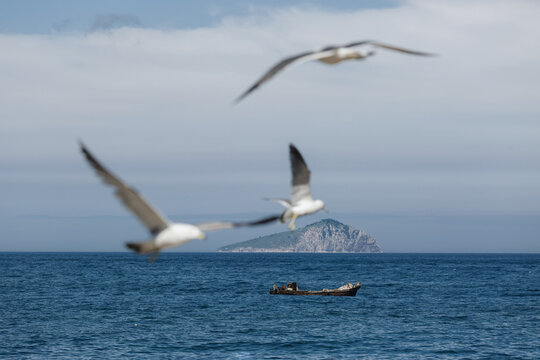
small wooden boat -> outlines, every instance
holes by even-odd
[[[347,283],[347,284],[335,289],[325,289],[318,291],[298,290],[296,282],[292,282],[294,283],[289,283],[285,286],[277,287],[274,283],[274,287],[269,292],[270,294],[275,295],[309,295],[332,296],[355,296],[358,290],[361,286],[361,282],[358,282],[354,285]]]

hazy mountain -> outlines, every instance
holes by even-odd
[[[329,252],[372,253],[379,253],[383,251],[372,236],[332,219],[325,219],[292,232],[288,231],[274,234],[222,247],[217,251],[226,252]]]

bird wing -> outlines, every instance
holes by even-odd
[[[346,48],[360,46],[360,45],[364,45],[373,43],[373,41],[367,40],[363,40],[361,41],[357,41],[346,44],[342,46],[342,47]]]
[[[287,199],[271,198],[265,198],[265,200],[270,201],[277,202],[286,208],[290,208],[292,205],[291,201]]]
[[[268,81],[278,73],[288,66],[292,65],[294,63],[299,63],[314,60],[330,55],[335,49],[324,49],[316,51],[312,51],[306,52],[283,59],[272,67],[262,76],[249,88],[236,99],[234,103],[238,103],[248,95],[255,90],[264,83]]]
[[[400,52],[413,55],[424,56],[434,56],[434,54],[423,52],[412,50],[402,48],[392,45],[390,45],[374,41],[368,40],[364,40],[366,41],[359,41],[350,43],[343,46],[344,47],[353,47],[362,45],[366,45],[368,44],[377,47],[386,49]]]
[[[95,170],[105,183],[114,186],[116,190],[115,194],[122,202],[148,229],[153,235],[155,235],[169,226],[169,221],[149,204],[137,191],[123,182],[104,167],[88,150],[81,142],[81,150],[89,163]]]
[[[280,215],[273,215],[268,217],[267,217],[253,221],[247,222],[215,222],[196,224],[196,226],[202,231],[209,231],[225,229],[230,229],[238,227],[256,226],[270,223],[276,221],[280,218]]]
[[[292,204],[294,204],[301,200],[306,199],[311,200],[310,179],[310,171],[307,166],[302,156],[296,147],[292,144],[289,145],[290,151],[290,158],[292,177],[292,188],[291,192],[292,196],[291,200]]]

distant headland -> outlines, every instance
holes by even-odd
[[[382,249],[377,243],[375,239],[370,235],[332,219],[324,219],[320,221],[306,226],[293,232],[288,231],[265,236],[250,240],[233,244],[219,248],[217,252],[296,252],[319,253],[381,253]]]

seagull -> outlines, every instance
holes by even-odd
[[[269,80],[282,70],[289,66],[315,60],[332,65],[343,61],[352,59],[361,60],[371,56],[375,55],[374,48],[381,48],[400,52],[413,55],[426,56],[435,56],[433,54],[406,49],[370,40],[358,41],[343,45],[335,46],[337,45],[328,46],[318,50],[305,52],[300,54],[288,57],[279,62],[272,67],[249,88],[234,101],[235,105],[260,86]],[[363,45],[363,48],[355,49],[355,48]]]
[[[80,146],[81,150],[89,163],[106,184],[114,186],[116,190],[115,194],[122,202],[139,220],[149,231],[152,236],[150,240],[139,242],[132,242],[126,243],[126,247],[140,254],[153,254],[149,262],[154,262],[160,250],[171,247],[183,245],[192,240],[197,239],[202,240],[206,238],[205,231],[228,229],[239,227],[260,225],[270,223],[279,219],[279,214],[250,222],[214,222],[197,224],[173,223],[154,208],[133,188],[128,185],[114,175],[97,160],[81,141]]]
[[[295,221],[298,217],[315,213],[320,210],[328,211],[325,207],[324,202],[320,200],[313,200],[311,195],[310,180],[310,172],[301,154],[293,144],[289,144],[289,150],[292,176],[291,199],[280,199],[270,198],[266,200],[278,202],[286,208],[279,218],[280,222],[284,223],[290,220],[289,227],[291,231],[295,231]]]

